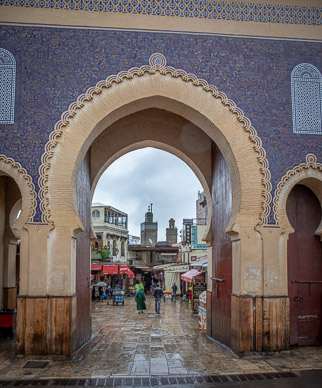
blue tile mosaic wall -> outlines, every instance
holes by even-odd
[[[294,134],[292,128],[291,73],[295,66],[301,63],[309,63],[322,71],[322,44],[296,41],[269,40],[176,34],[48,28],[1,26],[0,31],[1,47],[11,52],[16,59],[16,90],[15,123],[11,125],[0,125],[0,152],[20,163],[32,177],[36,186],[40,159],[49,135],[61,115],[76,98],[90,87],[108,76],[133,67],[147,64],[152,53],[160,52],[167,58],[167,65],[184,70],[197,76],[216,86],[237,104],[251,120],[263,142],[263,146],[266,150],[272,176],[273,194],[277,183],[287,170],[304,161],[307,153],[314,153],[321,162],[322,156],[320,141],[322,137],[311,134]]]
[[[278,23],[290,24],[321,25],[322,7],[314,7],[274,4],[266,4],[238,1],[220,1],[198,0],[0,0],[0,5],[37,8],[61,9],[73,11],[87,11],[132,14],[196,18],[223,20]]]

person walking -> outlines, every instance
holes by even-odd
[[[162,289],[160,287],[158,283],[156,286],[156,287],[153,292],[153,296],[155,297],[155,310],[157,314],[160,314],[160,309],[161,299],[164,294]]]
[[[100,285],[99,290],[99,298],[100,302],[104,303],[102,302],[104,302],[103,300],[104,298],[103,297],[104,291],[103,293],[103,289]]]
[[[136,294],[135,297],[135,299],[137,304],[137,308],[138,314],[142,314],[144,309],[145,310],[146,310],[146,306],[145,301],[146,299],[144,291],[141,287]]]
[[[107,299],[107,305],[109,305],[109,301],[111,293],[111,288],[109,284],[108,286],[105,291],[105,292]]]
[[[171,301],[176,301],[176,299],[177,287],[175,283],[173,283],[172,290],[172,296]]]
[[[137,293],[140,289],[144,290],[144,286],[141,280],[141,282],[140,282],[137,280],[135,285],[134,288],[136,292]]]

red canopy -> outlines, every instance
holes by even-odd
[[[103,274],[113,275],[117,275],[118,273],[118,265],[103,265]]]
[[[93,275],[91,275],[91,279],[94,279],[96,277]]]
[[[131,269],[129,268],[127,273],[128,277],[133,278],[135,277],[135,275]]]
[[[187,272],[181,275],[181,280],[183,280],[192,284],[193,280],[198,280],[195,278],[199,277],[201,281],[202,280],[201,276],[203,273],[204,272],[200,272],[195,269],[192,269]]]
[[[129,265],[121,265],[120,264],[119,269],[120,274],[127,274],[129,278],[130,277],[135,277],[135,275],[132,271],[128,266]]]
[[[91,265],[91,270],[101,270],[102,269],[102,265],[94,264]]]

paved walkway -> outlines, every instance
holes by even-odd
[[[240,358],[231,352],[207,338],[198,328],[198,320],[196,315],[192,315],[187,303],[179,301],[175,302],[167,301],[161,303],[161,315],[154,314],[154,301],[148,296],[147,311],[143,314],[137,314],[134,298],[125,298],[125,306],[114,306],[101,303],[93,303],[92,317],[93,321],[93,335],[91,341],[82,348],[72,360],[54,360],[49,357],[35,357],[15,358],[14,353],[14,340],[0,340],[0,380],[67,378],[99,378],[129,376],[135,377],[154,376],[180,376],[249,374],[322,369],[322,347],[298,348],[272,356],[261,356],[257,355]],[[45,368],[25,368],[26,363],[31,360],[49,361]]]

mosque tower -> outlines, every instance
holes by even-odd
[[[145,220],[141,225],[141,245],[144,246],[155,246],[157,242],[158,223],[153,221],[152,203],[151,203],[148,208],[148,212],[146,212],[145,216]]]
[[[177,242],[177,229],[175,226],[175,221],[172,217],[169,221],[169,226],[170,227],[166,228],[166,239],[167,243],[172,244],[178,243]]]

